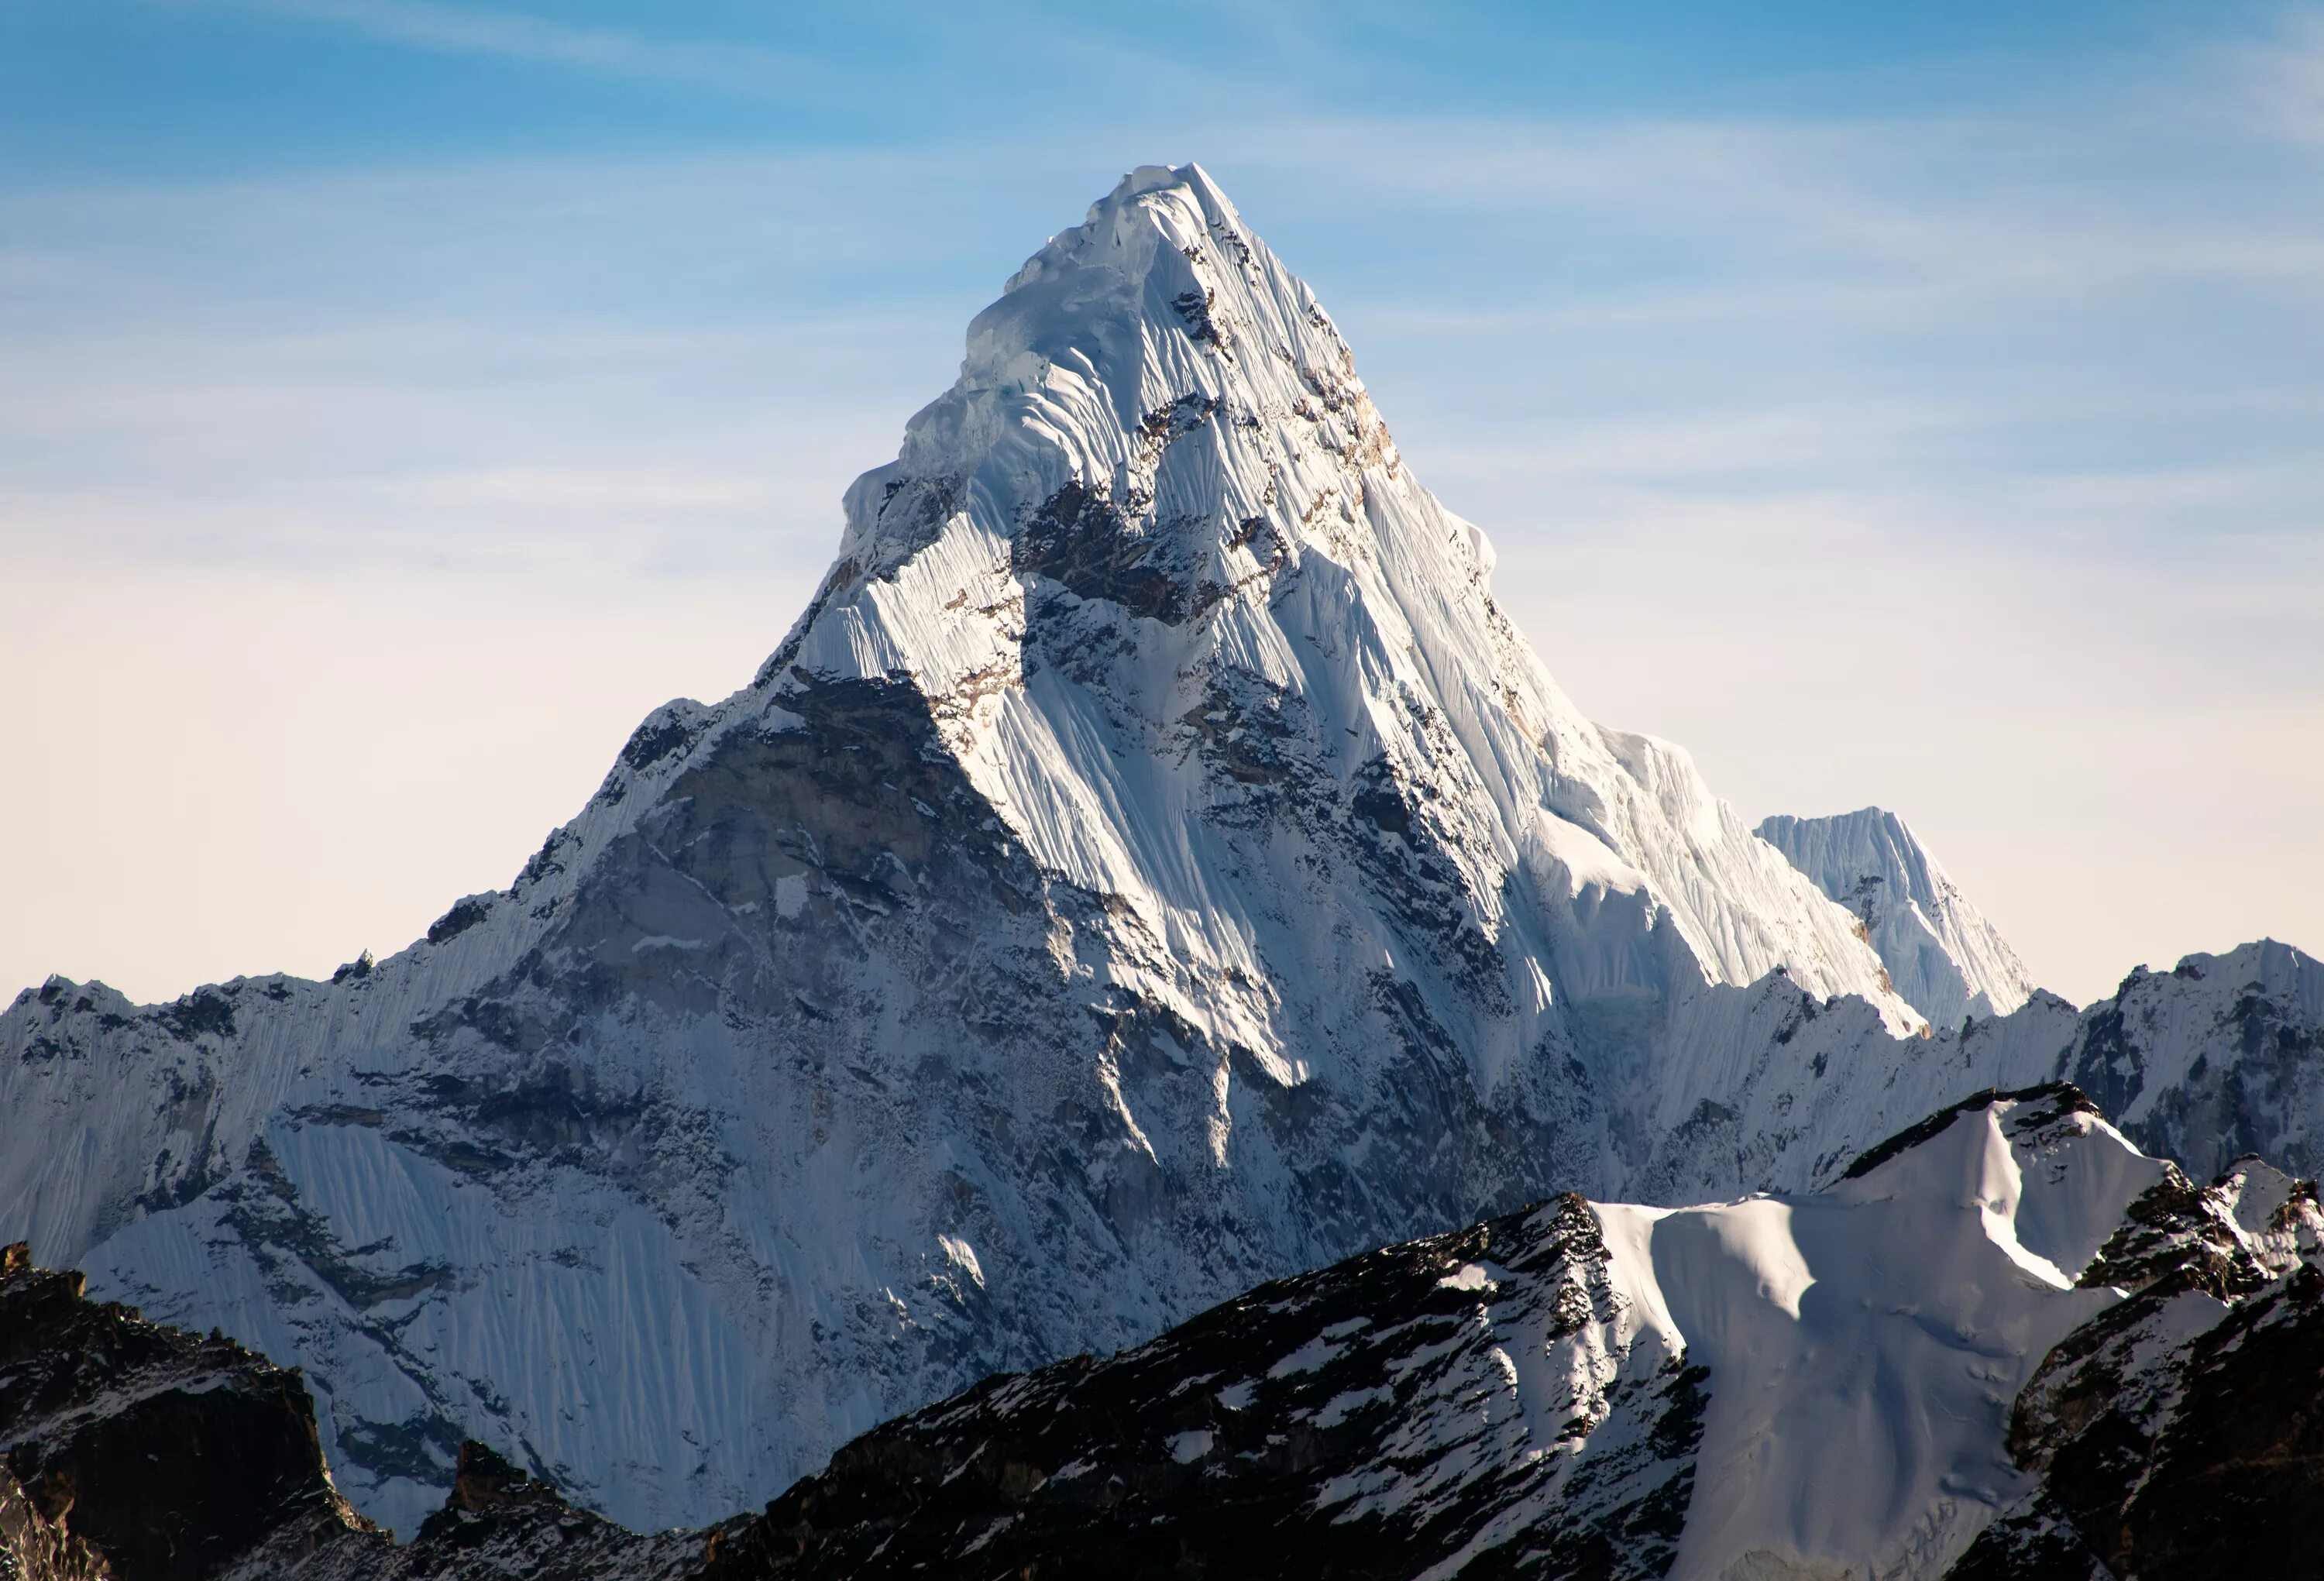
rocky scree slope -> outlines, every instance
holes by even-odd
[[[2324,1467],[2316,1189],[2247,1159],[2208,1189],[2129,1145],[2073,1088],[2056,1085],[1957,1104],[1857,1159],[1826,1191],[1669,1211],[1562,1199],[1258,1288],[1126,1353],[1001,1377],[866,1434],[756,1515],[647,1540],[576,1510],[476,1444],[466,1445],[452,1496],[410,1545],[395,1546],[332,1496],[296,1383],[224,1342],[158,1328],[79,1299],[75,1280],[13,1265],[0,1283],[0,1444],[23,1466],[55,1535],[124,1581],[154,1576],[714,1578],[1130,1576],[1678,1577],[2181,1578],[2300,1573]],[[54,1466],[68,1463],[92,1486],[125,1466],[209,1500],[169,1504],[167,1519],[199,1565],[128,1541],[109,1505],[56,1497]],[[288,1475],[254,1458],[237,1486],[209,1451],[218,1424],[235,1423],[304,1446]],[[55,1387],[28,1413],[23,1376],[89,1378],[63,1411]],[[206,1377],[165,1419],[149,1402]],[[0,1562],[25,1550],[0,1519]],[[244,1424],[237,1390],[269,1402]]]
[[[303,1368],[339,1485],[365,1515],[408,1535],[440,1503],[468,1437],[634,1528],[700,1523],[788,1484],[855,1433],[991,1374],[1130,1346],[1253,1283],[1566,1190],[1665,1201],[1825,1181],[1869,1141],[1967,1089],[2045,1078],[2080,1048],[2190,1151],[2314,1108],[2312,962],[2279,952],[2248,1024],[2276,1041],[2213,1059],[2211,1001],[2242,966],[2158,988],[2103,1037],[2052,998],[1933,1039],[1844,910],[1710,794],[1682,751],[1582,719],[1492,602],[1487,544],[1412,479],[1330,318],[1198,169],[1139,170],[1032,259],[971,327],[960,382],[910,422],[899,456],[851,489],[840,555],[807,612],[747,688],[715,706],[674,702],[641,723],[595,795],[503,891],[463,898],[409,949],[315,983],[279,976],[215,985],[157,1007],[56,979],[0,1012],[0,1229],[158,1318],[235,1338]],[[2242,1059],[2271,1061],[2287,1097],[2265,1110],[2232,1085]]]

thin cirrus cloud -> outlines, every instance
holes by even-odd
[[[431,0],[167,0],[171,4],[246,10],[343,30],[371,40],[448,54],[472,55],[537,66],[572,69],[682,87],[703,87],[749,97],[798,97],[810,91],[816,78],[810,61],[752,43],[692,44],[662,40],[612,26],[582,26],[520,12],[435,3]]]
[[[2324,485],[2311,437],[2324,405],[2324,217],[2312,204],[2319,31],[2289,21],[2225,46],[2125,60],[2043,92],[1812,114],[1351,115],[1297,104],[1257,121],[1224,77],[1166,61],[1205,113],[1055,137],[1002,114],[967,139],[847,149],[716,145],[633,159],[479,154],[15,193],[0,267],[15,335],[0,394],[0,575],[56,591],[41,619],[0,638],[0,724],[37,733],[91,676],[127,696],[135,729],[93,738],[102,803],[22,776],[0,786],[0,818],[60,833],[21,879],[42,902],[0,917],[0,978],[98,974],[149,997],[245,969],[317,970],[416,935],[453,895],[504,882],[543,832],[579,805],[637,715],[671,694],[722,695],[781,637],[836,543],[839,492],[953,375],[963,326],[1021,257],[1134,161],[1202,157],[1342,321],[1409,461],[1499,548],[1499,593],[1586,709],[1685,742],[1748,814],[1880,803],[1904,811],[2053,988],[2087,999],[2135,963],[2268,933],[2324,945],[2324,840],[2311,825],[2324,722]],[[396,46],[747,97],[783,92],[793,59],[450,5],[300,0],[258,9]],[[1028,50],[1094,78],[1121,64],[1117,39],[1072,28]],[[1315,25],[1282,26],[1265,47],[1335,80],[1354,68]]]
[[[2275,37],[2234,51],[2239,71],[2235,85],[2237,90],[2217,113],[2268,124],[2271,130],[2310,145],[2324,147],[2324,15],[2293,14],[2283,18]]]

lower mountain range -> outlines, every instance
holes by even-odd
[[[154,1326],[9,1247],[0,1288],[0,1559],[20,1581],[402,1577],[466,1581],[742,1581],[746,1578],[1335,1576],[1698,1577],[1759,1581],[1908,1576],[1958,1581],[2164,1581],[2310,1574],[2324,1535],[2324,1222],[2314,1186],[2246,1158],[2206,1187],[2133,1147],[2074,1087],[2056,1084],[1959,1103],[1858,1157],[1824,1191],[1674,1210],[1595,1204],[1574,1195],[1262,1286],[1125,1353],[1000,1377],[865,1434],[765,1507],[696,1530],[639,1535],[580,1509],[478,1443],[464,1444],[449,1497],[401,1546],[349,1508],[330,1480],[300,1380],[226,1339]]]
[[[2279,1182],[2285,1224],[2242,1218],[2247,1154],[2312,1176],[2324,1142],[2324,965],[2273,942],[2187,959],[2080,1010],[2046,992],[1896,817],[1879,811],[1746,825],[1676,747],[1584,718],[1493,601],[1490,545],[1414,480],[1332,319],[1197,167],[1141,169],[1033,257],[970,327],[960,380],[848,493],[840,552],[809,607],[747,685],[716,704],[674,701],[640,724],[592,800],[501,890],[459,898],[409,948],[316,980],[244,977],[156,1007],[55,978],[0,1010],[0,1237],[23,1241],[24,1355],[69,1354],[87,1324],[189,1367],[180,1339],[82,1300],[34,1262],[205,1340],[221,1399],[262,1399],[309,1538],[272,1531],[325,1575],[414,1565],[518,1527],[569,1534],[568,1574],[872,1574],[888,1553],[1066,1574],[1085,1562],[1231,1574],[1178,1520],[1224,1498],[1250,1541],[1343,1554],[1335,1573],[1689,1574],[1698,1540],[1758,1576],[1840,1575],[1848,1564],[2127,1564],[2147,1515],[2098,1510],[2080,1454],[2095,1368],[2151,1390],[2105,1454],[2163,1456],[2181,1383],[2214,1364],[2175,1305],[2132,1355],[2100,1328],[2181,1274],[2087,1278],[2138,1225],[2232,1263],[2204,1299],[2298,1330],[2309,1198]],[[1791,1291],[1789,1340],[1895,1360],[1766,1430],[1772,1457],[1738,1470],[1729,1414],[1766,1286]],[[149,1575],[82,1530],[106,1471],[43,1471],[60,1417],[16,1438],[13,1526],[73,1563]],[[1851,1161],[1934,1113],[1985,1150],[1880,1209]],[[1887,1351],[1823,1309],[1846,1292],[1921,1322],[1939,1351]],[[1830,1441],[1868,1464],[1888,1435],[1878,1522],[1840,1520],[1870,1495],[1798,1457]],[[1866,1285],[1896,1236],[1978,1282]],[[1931,1404],[1966,1376],[1983,1426],[1932,1459]],[[1103,1436],[1104,1421],[1173,1424],[1169,1451]],[[247,1575],[282,1573],[290,1549],[226,1546]],[[886,1532],[907,1487],[945,1522]],[[1313,1365],[1231,1381],[1282,1345]],[[1149,1552],[1119,1536],[1133,1515],[1174,1534]]]

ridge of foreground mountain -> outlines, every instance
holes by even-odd
[[[56,979],[0,1012],[0,1229],[110,1297],[303,1368],[338,1484],[364,1516],[408,1534],[442,1501],[469,1438],[632,1528],[697,1525],[782,1489],[855,1434],[991,1374],[1134,1346],[1241,1289],[1566,1190],[1663,1204],[1823,1184],[1862,1146],[1968,1090],[2071,1076],[2189,1165],[2252,1146],[2311,1169],[2324,968],[2272,944],[2189,961],[2081,1016],[2052,997],[1936,1034],[1893,987],[1862,924],[1711,795],[1682,751],[1584,720],[1492,602],[1487,544],[1412,479],[1325,312],[1194,167],[1140,170],[1033,258],[972,326],[959,383],[911,420],[899,457],[850,489],[840,555],[808,609],[749,686],[715,706],[673,702],[644,721],[582,814],[553,833],[508,890],[460,899],[410,949],[318,982],[242,979],[154,1007]]]
[[[640,1537],[580,1510],[473,1442],[443,1507],[398,1546],[336,1495],[298,1380],[225,1340],[162,1328],[83,1298],[78,1277],[30,1269],[19,1245],[0,1272],[0,1572],[27,1577],[645,1581],[976,1576],[1498,1576],[1782,1581],[1878,1576],[1896,1581],[2170,1581],[2303,1573],[2324,1537],[2324,1220],[2313,1186],[2246,1158],[2206,1188],[2129,1144],[2076,1089],[2059,1084],[1956,1104],[1866,1154],[1821,1192],[1675,1209],[1597,1204],[1573,1195],[1259,1287],[1126,1353],[1001,1377],[868,1433],[764,1509],[693,1531]]]

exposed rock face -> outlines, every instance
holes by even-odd
[[[1649,1577],[1667,1573],[1686,1519],[1706,1399],[1703,1372],[1642,1319],[1590,1203],[1574,1197],[1260,1288],[1125,1355],[1001,1378],[862,1438],[725,1541],[716,1576],[841,1577],[928,1574],[967,1562],[991,1575],[1413,1576],[1458,1567],[1462,1574]]]
[[[2296,1181],[2258,1160],[2244,1160],[2209,1188],[2197,1188],[2174,1168],[2138,1200],[2081,1282],[2126,1288],[2128,1298],[2056,1347],[2017,1400],[2011,1424],[2011,1449],[2041,1483],[2006,1519],[1991,1526],[1950,1573],[1953,1581],[2228,1578],[2312,1573],[2324,1546],[2324,1227],[2313,1181]]]
[[[1755,830],[1863,924],[1867,940],[1880,958],[1896,990],[1939,1027],[1957,1027],[1965,1016],[2006,1015],[2026,1003],[2037,988],[2014,951],[1923,848],[1902,819],[1876,806],[1824,818],[1769,817]]]
[[[1486,542],[1412,479],[1329,317],[1194,169],[1140,171],[1036,256],[972,327],[960,382],[911,421],[899,456],[851,490],[840,555],[810,608],[749,686],[714,706],[674,702],[640,725],[595,795],[503,892],[461,898],[409,949],[313,982],[240,979],[156,1007],[57,979],[0,1012],[0,1229],[162,1319],[225,1333],[305,1370],[330,1463],[362,1511],[408,1537],[442,1503],[466,1438],[633,1528],[696,1524],[765,1500],[858,1432],[989,1375],[1136,1344],[1257,1282],[1569,1191],[1669,1202],[1829,1181],[1863,1145],[1965,1092],[2047,1079],[2094,1037],[2055,999],[1932,1040],[1843,910],[1714,797],[1677,748],[1593,725],[1564,697],[1491,600]],[[2141,1071],[2136,1114],[2201,1093],[2211,1020],[2130,1017],[2106,1069]],[[2273,1062],[2288,1092],[2317,1091],[2295,1046],[2318,1008],[2267,989],[2247,1016]],[[2191,1156],[2234,1107],[2227,1088],[2174,1120]],[[2271,1144],[2255,1109],[2236,1146]]]
[[[81,1275],[35,1269],[23,1244],[8,1246],[0,1276],[0,1542],[25,1576],[98,1576],[196,1581],[278,1535],[300,1545],[367,1529],[332,1488],[320,1456],[311,1402],[297,1378],[218,1336],[205,1339],[146,1322],[126,1308],[85,1301]]]
[[[2241,1155],[2258,1154],[2302,1175],[2324,1172],[2324,964],[2280,942],[2264,941],[2221,955],[2190,954],[2168,973],[2134,970],[2112,999],[2089,1007],[2058,1071],[2091,1093],[2142,1146],[2179,1162],[2200,1179],[2218,1174]]]
[[[62,1516],[51,1513],[32,1500],[12,1475],[0,1472],[0,1576],[11,1581],[105,1581],[111,1574],[100,1555],[87,1543],[73,1535]]]
[[[451,1495],[409,1547],[400,1547],[349,1508],[333,1486],[318,1446],[312,1402],[299,1378],[227,1340],[153,1324],[121,1305],[88,1301],[80,1276],[36,1268],[22,1243],[8,1247],[0,1273],[0,1577],[21,1581],[656,1581],[700,1572],[706,1548],[700,1536],[640,1537],[579,1510],[475,1443],[463,1445]]]
[[[2026,1581],[2293,1576],[2312,1570],[2324,1455],[2324,1294],[2315,1189],[2251,1160],[2209,1190],[2130,1146],[2077,1089],[2056,1084],[1956,1104],[1865,1154],[1824,1193],[1667,1212],[1569,1200],[1259,1289],[1124,1356],[1006,1378],[872,1432],[721,1541],[719,1576],[906,1576],[973,1561],[979,1574],[1023,1575],[1818,1578],[1849,1576]]]
[[[643,1537],[567,1503],[555,1489],[521,1473],[480,1443],[462,1444],[453,1486],[443,1507],[422,1522],[414,1541],[401,1547],[376,1531],[321,1543],[297,1544],[279,1540],[255,1549],[221,1573],[221,1581],[687,1581],[702,1574],[710,1549],[704,1534],[680,1531]]]

